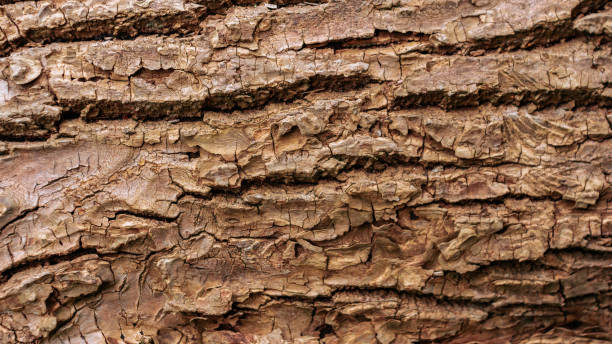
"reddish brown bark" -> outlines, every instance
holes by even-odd
[[[502,0],[246,1],[134,0],[40,1],[0,1],[0,204],[0,342],[5,343],[520,343],[607,343],[612,341],[612,187],[612,81],[611,8],[607,1]]]

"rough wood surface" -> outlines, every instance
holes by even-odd
[[[93,344],[285,343],[366,344],[439,343],[612,343],[612,4],[601,0],[281,0],[268,2],[255,0],[0,0],[0,343]]]

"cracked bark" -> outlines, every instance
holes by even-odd
[[[0,1],[0,343],[154,343],[158,344],[219,343],[612,343],[612,111],[612,7],[607,1],[591,0],[440,0],[304,1],[210,0]]]

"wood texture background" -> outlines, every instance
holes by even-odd
[[[345,0],[330,1],[180,0],[1,0],[0,9],[0,343],[130,344],[247,343],[357,344],[450,343],[611,343],[612,339],[612,85],[612,4],[596,0]]]

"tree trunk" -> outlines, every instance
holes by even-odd
[[[255,0],[0,0],[0,343],[168,344],[209,343],[394,343],[610,343],[612,337],[612,6],[605,0],[281,0],[268,2]]]

